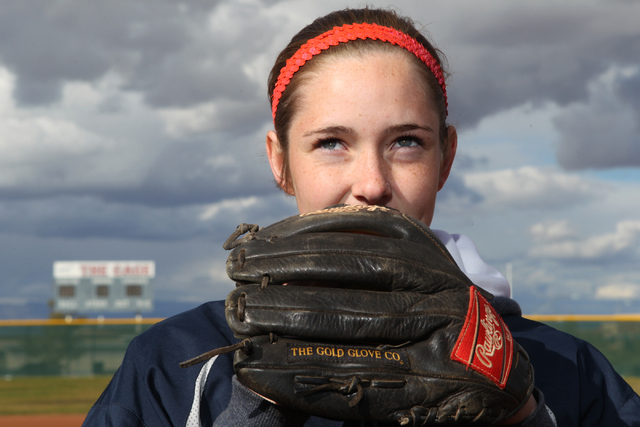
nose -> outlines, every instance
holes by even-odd
[[[390,172],[388,166],[382,157],[382,154],[372,150],[371,152],[363,153],[359,156],[359,161],[355,162],[353,173],[354,178],[351,193],[352,197],[356,199],[358,204],[381,205],[385,205],[390,201],[392,193],[389,178]]]

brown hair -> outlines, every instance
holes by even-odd
[[[365,8],[363,9],[347,9],[336,11],[315,20],[294,36],[288,45],[278,56],[269,76],[268,83],[268,93],[270,102],[281,69],[286,66],[286,61],[298,51],[301,46],[311,39],[342,25],[363,23],[376,24],[396,29],[412,37],[425,47],[441,67],[444,75],[449,75],[443,65],[444,55],[429,42],[425,36],[420,33],[409,18],[399,16],[395,11],[390,10]],[[288,159],[288,135],[291,122],[297,108],[298,88],[305,80],[305,75],[313,71],[324,57],[338,55],[354,55],[385,51],[395,52],[401,48],[388,43],[371,40],[362,40],[358,39],[332,47],[306,62],[294,76],[282,94],[274,121],[274,126],[283,154],[283,163],[281,173],[282,181],[279,185],[285,190],[291,186]],[[431,95],[431,102],[439,116],[440,132],[439,139],[444,154],[447,150],[447,127],[446,123],[447,109],[445,96],[439,83],[429,68],[419,59],[410,54],[425,86],[425,92]]]

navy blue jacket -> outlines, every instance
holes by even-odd
[[[224,302],[216,300],[158,323],[132,341],[127,351],[122,364],[109,385],[87,416],[84,427],[185,426],[194,401],[194,389],[202,364],[181,370],[178,363],[213,349],[237,342],[227,324],[224,315]],[[615,371],[603,355],[590,344],[540,323],[526,319],[516,314],[508,314],[498,308],[516,340],[528,353],[535,370],[535,386],[544,393],[547,406],[553,411],[559,426],[640,426],[640,398]],[[231,353],[218,356],[211,368],[205,384],[199,412],[203,426],[209,426],[229,404],[233,371]],[[312,418],[306,425],[318,425],[319,419]]]

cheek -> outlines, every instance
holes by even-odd
[[[294,154],[291,159],[290,175],[293,191],[300,214],[321,209],[333,204],[341,203],[340,183],[341,178],[335,174],[331,168],[325,168],[302,156],[296,157]]]
[[[423,161],[417,162],[412,164],[394,168],[394,174],[400,186],[413,194],[419,194],[426,195],[437,192],[437,188],[439,184],[439,179],[440,163],[434,157],[436,156],[431,156]]]
[[[423,165],[412,168],[405,169],[396,177],[396,182],[399,193],[397,202],[403,205],[398,207],[401,211],[421,220],[429,225],[432,219],[439,182],[439,169],[438,165]]]

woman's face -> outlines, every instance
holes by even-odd
[[[291,185],[287,192],[295,196],[300,214],[340,203],[355,205],[379,205],[388,206],[421,220],[429,225],[433,217],[436,195],[447,179],[456,149],[456,135],[454,127],[449,127],[449,152],[444,158],[439,141],[439,121],[416,71],[403,52],[393,53],[380,52],[363,58],[332,57],[307,76],[305,82],[298,87],[299,95],[298,108],[292,118],[289,136],[289,165]],[[275,131],[267,134],[267,153],[276,180],[280,183],[283,158]]]

